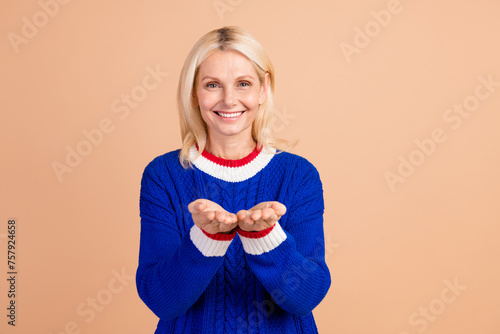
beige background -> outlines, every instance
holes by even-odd
[[[7,219],[18,219],[18,315],[16,328],[6,326],[7,287],[5,278],[0,282],[1,333],[153,333],[157,319],[138,298],[133,278],[137,263],[140,225],[138,201],[141,171],[152,158],[180,146],[175,95],[180,68],[191,46],[204,32],[226,25],[242,25],[265,46],[277,70],[276,133],[286,139],[300,139],[293,151],[315,163],[323,179],[326,203],[325,224],[328,263],[334,283],[328,295],[314,312],[321,333],[360,334],[469,333],[500,334],[499,206],[500,184],[500,85],[499,2],[489,0],[469,1],[349,0],[325,1],[208,0],[190,1],[76,1],[34,0],[20,1],[2,0],[0,7],[1,188],[0,202],[1,277],[5,276]],[[67,148],[88,154],[58,177],[52,164],[66,164]],[[140,88],[150,69],[162,72],[154,89]],[[83,133],[100,127],[108,131],[90,147]],[[127,110],[121,98],[134,93],[137,104]],[[471,111],[460,115],[449,108],[465,103]],[[496,83],[488,87],[480,82],[489,78]],[[389,172],[394,183],[386,181]]]

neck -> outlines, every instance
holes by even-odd
[[[209,136],[205,149],[205,150],[215,156],[219,157],[223,159],[232,160],[236,160],[241,159],[247,156],[254,150],[256,146],[256,142],[251,137],[244,140],[237,138],[228,138],[223,141],[211,140]]]

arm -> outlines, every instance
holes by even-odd
[[[223,262],[223,258],[235,234],[212,234],[206,233],[195,225],[184,235],[179,231],[177,219],[172,201],[174,188],[169,181],[169,175],[161,177],[155,171],[152,166],[148,166],[144,172],[141,184],[140,204],[141,228],[139,263],[136,276],[136,282],[139,295],[146,305],[162,320],[168,320],[184,314],[201,296]]]
[[[292,314],[305,315],[311,312],[321,301],[325,296],[331,284],[330,274],[325,262],[323,223],[324,204],[322,187],[319,175],[316,170],[311,164],[307,164],[307,169],[300,181],[296,185],[293,200],[288,203],[286,227],[285,231],[278,222],[271,227],[258,232],[248,232],[238,229],[246,254],[247,261],[255,274],[279,306]]]

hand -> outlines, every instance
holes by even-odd
[[[286,206],[276,201],[269,201],[260,203],[249,210],[240,210],[236,215],[238,219],[238,224],[239,228],[245,231],[261,231],[274,226],[277,221],[286,213]]]
[[[188,204],[188,209],[192,216],[195,225],[206,232],[211,234],[220,233],[228,233],[237,227],[237,219],[235,214],[227,212],[218,204],[206,199],[198,199]]]

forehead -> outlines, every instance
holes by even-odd
[[[203,80],[203,76],[225,77],[232,77],[245,75],[249,75],[258,78],[257,73],[253,64],[247,57],[236,51],[222,51],[218,50],[202,62],[199,68],[199,78]]]

